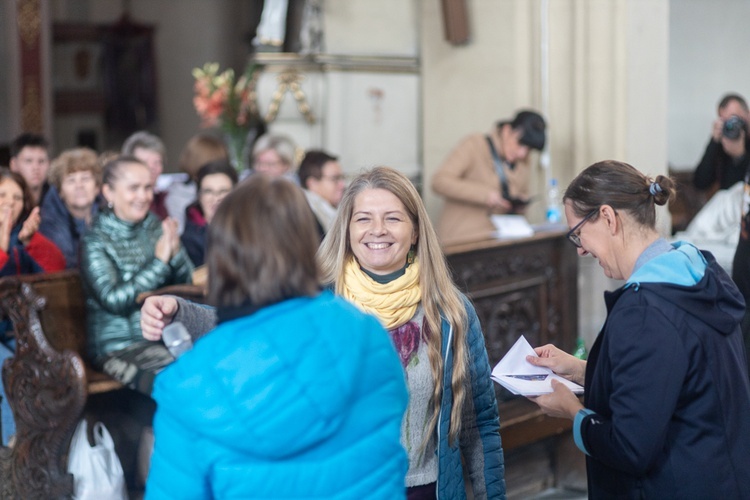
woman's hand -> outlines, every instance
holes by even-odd
[[[12,232],[13,223],[10,206],[0,208],[0,249],[7,253],[9,249],[11,230]]]
[[[156,258],[157,258],[166,264],[176,255],[180,248],[180,241],[177,227],[177,223],[174,219],[168,218],[162,221],[162,234],[156,244],[155,253]]]
[[[171,323],[178,309],[178,304],[176,299],[171,296],[150,296],[145,300],[141,310],[141,315],[140,324],[143,337],[148,340],[157,341],[161,339],[164,327]]]
[[[722,135],[723,128],[724,122],[721,118],[717,118],[713,123],[712,132],[712,139],[716,142],[720,142]]]
[[[577,396],[566,386],[562,383],[553,379],[551,385],[553,389],[553,393],[527,398],[537,404],[545,414],[552,417],[574,419],[576,414],[583,406]]]
[[[548,344],[534,349],[538,357],[531,356],[527,356],[527,361],[532,365],[549,368],[555,373],[567,379],[580,385],[584,385],[586,362],[577,358],[559,349],[552,344]]]
[[[163,230],[169,234],[170,239],[171,243],[172,253],[171,257],[174,257],[179,251],[181,247],[181,242],[179,232],[179,226],[177,220],[170,217],[165,219],[162,224]]]
[[[38,229],[41,221],[40,211],[39,207],[35,207],[24,222],[18,236],[19,240],[23,245],[27,245],[32,237]]]

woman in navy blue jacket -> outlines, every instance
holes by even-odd
[[[655,230],[655,205],[663,205],[674,196],[674,183],[662,175],[653,181],[628,164],[608,160],[588,167],[569,185],[564,197],[570,240],[581,254],[596,257],[608,277],[627,281],[620,289],[605,294],[608,317],[593,346],[587,362],[578,360],[550,345],[535,349],[539,357],[529,359],[533,364],[549,367],[567,378],[585,385],[584,405],[564,385],[553,383],[555,393],[534,398],[543,410],[552,416],[572,418],[575,443],[586,454],[590,498],[747,498],[750,493],[750,389],[740,326],[745,304],[735,285],[710,254],[685,243],[667,243]]]
[[[210,224],[208,254],[209,300],[217,306],[218,326],[197,341],[194,347],[157,376],[153,396],[158,404],[154,422],[155,446],[146,490],[146,498],[202,499],[207,498],[357,498],[392,499],[402,497],[407,461],[399,440],[401,423],[408,397],[398,357],[385,331],[376,320],[329,291],[321,291],[315,254],[317,239],[313,217],[302,191],[288,180],[261,175],[253,177],[227,196]]]

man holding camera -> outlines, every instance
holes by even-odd
[[[750,115],[747,103],[743,97],[737,94],[727,94],[721,100],[718,107],[718,118],[714,121],[711,139],[699,164],[695,169],[693,181],[694,185],[697,189],[704,190],[710,189],[716,184],[719,189],[727,189],[736,183],[744,180],[746,171],[750,163],[750,145],[748,141],[747,126]]]

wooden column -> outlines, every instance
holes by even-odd
[[[16,19],[18,31],[18,44],[20,56],[21,126],[23,131],[39,133],[44,133],[44,103],[42,87],[42,54],[41,31],[42,22],[41,9],[41,0],[17,0],[17,8]]]

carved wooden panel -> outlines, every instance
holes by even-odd
[[[14,278],[6,278],[0,281],[0,310],[13,321],[17,344],[15,356],[5,361],[2,368],[4,384],[16,423],[16,444],[12,449],[4,448],[0,450],[0,498],[6,499],[24,498],[70,498],[73,492],[73,476],[67,473],[67,451],[75,426],[82,413],[86,399],[86,379],[83,362],[77,353],[67,350],[59,352],[50,346],[43,332],[39,318],[39,311],[45,307],[45,300],[34,292],[29,284]]]
[[[574,247],[568,243],[563,232],[537,234],[533,237],[511,242],[507,241],[485,242],[446,249],[447,259],[457,285],[472,299],[483,329],[490,362],[493,367],[520,336],[524,335],[532,346],[552,343],[569,352],[574,349],[577,332],[577,255]],[[497,395],[500,401],[509,399],[511,394],[496,384]]]

